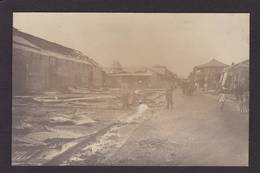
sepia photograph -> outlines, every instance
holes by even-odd
[[[96,13],[86,12],[82,13],[56,12],[14,12],[12,32],[12,135],[11,158],[12,166],[238,166],[249,166],[249,87],[250,13],[245,13]]]

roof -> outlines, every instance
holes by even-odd
[[[20,44],[18,45],[26,46],[31,48],[40,49],[39,47],[35,45],[23,38],[19,36],[15,36],[14,34],[13,39],[13,43]]]
[[[49,56],[59,59],[67,60],[69,61],[81,63],[89,65],[93,65],[91,64],[87,61],[85,61],[78,59],[69,58],[65,56],[61,56],[63,55],[57,53],[44,50],[40,49],[39,50],[28,46],[24,46],[20,44],[15,44],[14,43],[13,48],[20,49],[24,51],[28,51],[30,52],[37,53],[39,55]]]
[[[203,68],[218,67],[224,67],[228,66],[228,65],[221,62],[215,59],[210,60],[208,63],[207,63],[200,65],[194,67],[197,68]]]
[[[176,74],[175,74],[169,70],[168,70],[166,66],[155,66],[151,67],[139,66],[129,66],[127,67],[123,67],[123,72],[117,73],[113,73],[112,70],[113,72],[112,68],[104,68],[106,72],[112,76],[150,76],[154,74],[154,73],[162,75],[171,74],[176,76]]]
[[[71,48],[66,47],[61,45],[44,39],[31,35],[27,33],[22,32],[14,28],[13,29],[13,37],[15,38],[14,42],[21,42],[28,46],[29,45],[34,47],[40,48],[40,49],[53,54],[57,54],[65,56],[72,59],[78,60],[85,61],[88,63],[93,65],[94,66],[100,67],[100,65],[92,59],[85,55],[79,51]]]
[[[245,60],[236,64],[233,65],[226,68],[225,71],[229,71],[234,70],[240,68],[249,68],[249,59],[248,59],[246,60]]]
[[[150,68],[150,70],[156,73],[164,75],[166,73],[166,69],[168,69],[164,66],[154,66]]]
[[[19,31],[16,29],[13,30],[13,35],[19,36],[37,46],[41,48],[42,49],[54,52],[65,55],[70,56],[77,56],[77,54],[76,50],[63,46],[53,42],[48,41],[44,39],[31,35],[30,34]]]
[[[152,73],[148,72],[144,72],[140,73],[110,73],[109,76],[122,76],[129,77],[136,76],[145,77],[152,76]]]
[[[120,73],[144,73],[149,71],[150,70],[146,67],[138,66],[129,66],[125,67],[122,67],[122,72],[117,72]],[[104,70],[108,73],[113,73],[113,68],[111,67],[104,67]]]
[[[245,60],[234,65],[236,67],[243,67],[248,68],[249,66],[249,59]]]
[[[131,66],[133,67],[129,66],[127,67],[123,67],[123,71],[124,70],[128,72],[134,73],[147,72],[147,68],[142,66]]]

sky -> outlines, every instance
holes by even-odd
[[[154,13],[14,13],[13,26],[19,30],[42,38],[80,51],[101,64],[105,67],[111,66],[113,60],[118,60],[124,66],[143,66],[164,65],[177,74],[182,77],[186,77],[192,71],[193,67],[207,62],[214,58],[229,65],[233,62],[237,63],[249,58],[249,13]]]

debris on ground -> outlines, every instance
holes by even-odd
[[[106,89],[94,89],[70,87],[67,92],[47,91],[43,93],[24,96],[17,96],[13,97],[13,131],[16,135],[12,139],[13,144],[12,149],[16,151],[14,155],[12,162],[18,165],[40,165],[49,160],[57,156],[78,144],[81,138],[85,138],[92,134],[98,133],[99,130],[115,122],[121,124],[118,126],[113,126],[95,141],[90,142],[90,144],[83,147],[85,149],[76,154],[75,152],[67,161],[73,163],[82,161],[84,157],[91,156],[96,157],[101,153],[105,153],[114,148],[121,146],[124,142],[117,131],[124,130],[127,124],[139,123],[145,119],[151,117],[151,111],[155,106],[160,107],[161,95],[162,91],[155,92],[151,90],[140,90],[139,94],[144,103],[137,105],[132,105],[131,109],[127,110],[121,110],[122,105],[120,97],[122,91],[118,88]],[[126,129],[124,133],[128,133]],[[61,160],[60,164],[64,163]]]

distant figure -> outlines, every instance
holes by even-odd
[[[188,96],[192,95],[195,90],[195,85],[193,81],[189,81],[188,83],[187,90],[187,95],[190,95]]]
[[[245,112],[249,112],[249,91],[246,91],[244,94],[244,98],[243,96],[244,100],[244,104]]]
[[[195,82],[195,89],[199,89],[199,83],[197,82]]]
[[[135,97],[135,93],[133,92],[135,92],[134,88],[130,88],[129,91],[128,102],[129,106],[132,106],[134,103]]]
[[[168,84],[166,88],[166,97],[167,107],[165,108],[169,109],[173,109],[173,92],[174,88],[172,84]]]
[[[187,94],[188,82],[185,80],[182,81],[182,87],[181,85],[182,89],[182,93],[186,95]]]
[[[199,80],[199,85],[202,89],[204,86],[204,78],[203,78]]]
[[[122,86],[122,98],[121,96],[122,100],[122,108],[125,109],[129,109],[129,103],[130,91],[128,86],[127,83],[123,83]]]
[[[204,91],[208,91],[208,83],[206,82],[204,82]]]
[[[240,112],[245,113],[249,111],[249,93],[248,92],[244,92],[242,95],[242,97],[240,99],[239,106]]]
[[[226,100],[226,96],[224,90],[222,89],[221,88],[218,101],[220,105],[220,110],[223,111],[224,105]]]
[[[241,97],[240,96],[238,101],[239,111],[242,113],[244,110],[243,98]]]
[[[235,82],[235,86],[234,93],[237,101],[241,101],[242,100],[243,90],[243,89],[242,85],[237,82]]]

